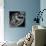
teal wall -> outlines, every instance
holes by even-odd
[[[32,26],[32,25],[34,22],[33,21],[34,17],[38,16],[36,14],[36,12],[38,12],[40,8],[40,0],[4,0],[4,34],[5,38],[4,36],[5,40],[10,41],[17,41],[21,38],[25,36],[30,30],[31,32]],[[15,28],[17,27],[13,28],[9,27],[9,11],[13,11],[11,10],[16,11],[16,10],[21,11],[25,11],[26,13],[26,26],[22,28],[23,27],[19,27]]]

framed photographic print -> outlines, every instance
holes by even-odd
[[[23,11],[10,11],[9,14],[9,23],[11,27],[25,27],[25,12]]]

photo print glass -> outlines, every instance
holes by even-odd
[[[10,11],[9,14],[9,21],[10,27],[25,27],[25,12],[23,11]]]

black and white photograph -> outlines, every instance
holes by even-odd
[[[9,19],[10,27],[25,27],[25,12],[23,11],[10,11],[9,14]]]

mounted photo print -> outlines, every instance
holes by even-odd
[[[10,27],[25,27],[25,12],[23,11],[10,11],[9,14],[9,21]]]

